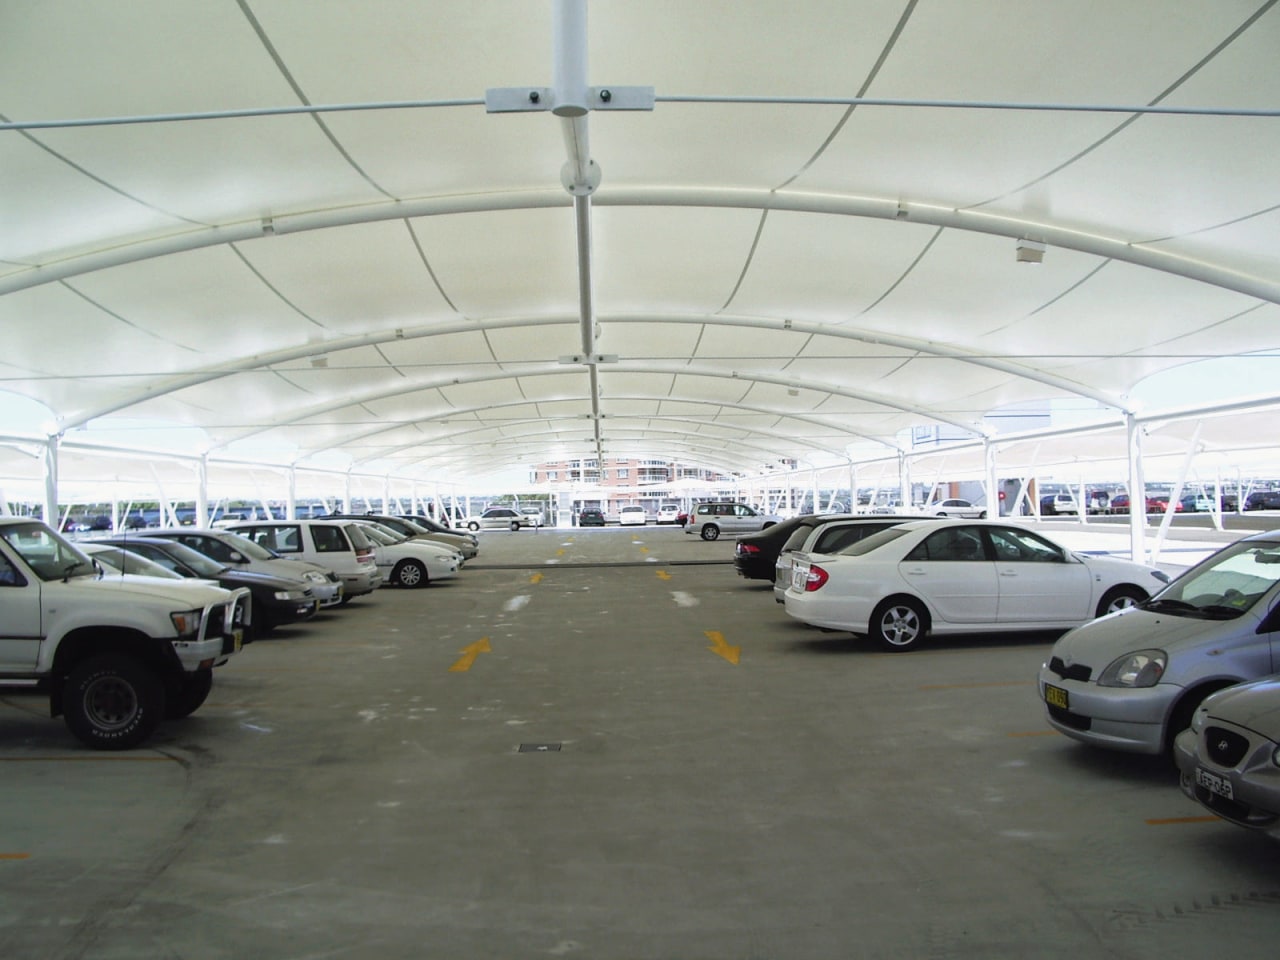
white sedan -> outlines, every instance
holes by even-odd
[[[927,503],[921,511],[928,515],[944,517],[971,519],[985,519],[987,515],[986,509],[967,500],[955,498]]]
[[[619,512],[619,519],[620,525],[645,525],[647,521],[647,517],[644,507],[639,505],[626,505],[621,508]]]
[[[386,528],[372,523],[360,523],[366,535],[374,543],[375,561],[384,583],[407,587],[425,587],[432,581],[456,576],[463,563],[462,555],[452,548],[434,541],[405,538]]]
[[[793,558],[791,582],[783,598],[788,615],[815,626],[867,635],[888,651],[914,649],[927,634],[1068,629],[1143,600],[1170,580],[1158,569],[1124,560],[1077,554],[1038,534],[1013,524],[990,521],[925,520],[908,522],[868,537],[834,554],[802,554]]]

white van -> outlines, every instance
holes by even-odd
[[[231,524],[228,529],[284,557],[310,561],[331,570],[342,580],[344,587],[344,602],[352,597],[370,593],[381,584],[382,576],[376,564],[374,547],[359,524],[352,520],[262,520]]]

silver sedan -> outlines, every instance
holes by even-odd
[[[1195,565],[1142,605],[1073,629],[1058,640],[1039,674],[1039,689],[1050,725],[1067,736],[1091,745],[1136,753],[1161,754],[1171,750],[1174,738],[1188,727],[1197,708],[1208,695],[1235,683],[1264,677],[1280,669],[1280,532],[1269,532],[1238,540]]]

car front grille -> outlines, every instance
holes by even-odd
[[[1083,664],[1074,664],[1067,666],[1061,658],[1054,656],[1049,663],[1049,669],[1062,679],[1088,682],[1091,677],[1091,668]]]
[[[1244,736],[1220,727],[1210,726],[1204,732],[1204,741],[1209,758],[1217,765],[1233,769],[1243,758],[1249,749],[1249,741]]]

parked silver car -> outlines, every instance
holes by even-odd
[[[466,524],[471,531],[498,529],[508,529],[514,532],[524,527],[530,527],[537,529],[541,524],[541,514],[527,514],[509,507],[491,507],[483,512],[479,517],[471,517]]]
[[[1247,537],[1223,548],[1190,569],[1145,602],[1074,629],[1058,640],[1039,674],[1039,689],[1050,725],[1067,736],[1092,745],[1136,753],[1159,754],[1172,750],[1174,738],[1188,726],[1204,698],[1226,686],[1280,672],[1280,530]]]
[[[756,532],[778,523],[782,517],[761,512],[744,503],[721,501],[701,503],[695,507],[684,530],[685,534],[695,534],[708,541],[716,540],[723,534],[734,534]]]
[[[1280,827],[1280,677],[1273,677],[1234,686],[1207,697],[1193,716],[1190,728],[1176,736],[1174,756],[1179,768],[1182,791],[1213,813],[1240,826],[1266,831]]]

